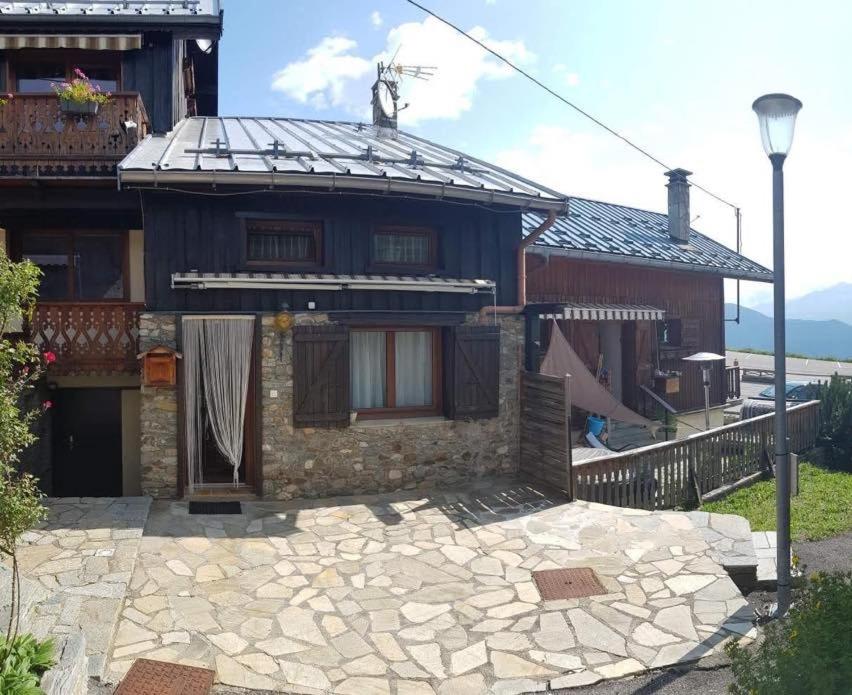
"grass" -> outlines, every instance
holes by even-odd
[[[811,359],[819,361],[824,361],[852,363],[852,358],[839,358],[831,355],[823,356],[809,355],[793,352],[787,352],[785,357],[805,359]],[[775,354],[769,350],[746,347],[726,347],[726,351],[749,353],[754,354],[771,356]]]
[[[852,530],[852,473],[828,470],[803,462],[799,469],[800,494],[792,498],[791,513],[791,535],[794,540],[817,540],[837,535]],[[740,515],[748,519],[753,531],[776,531],[775,492],[775,479],[759,482],[749,487],[736,491],[724,499],[705,504],[700,508],[705,511]]]

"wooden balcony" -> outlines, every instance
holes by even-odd
[[[138,353],[139,319],[142,303],[38,303],[29,324],[29,336],[39,347],[41,351],[52,351],[56,356],[56,361],[48,368],[51,375],[115,374],[138,374],[139,368],[136,358]]]
[[[75,115],[62,113],[58,98],[52,94],[19,94],[0,107],[0,177],[25,177],[32,178],[114,176],[117,165],[149,131],[149,120],[141,97],[136,93],[118,93],[94,115]],[[130,121],[136,122],[137,128],[128,129],[122,125]]]

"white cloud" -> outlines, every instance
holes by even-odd
[[[325,108],[345,104],[345,89],[348,82],[362,77],[370,71],[372,66],[371,62],[352,53],[357,47],[356,41],[340,36],[324,37],[321,42],[309,50],[303,59],[290,63],[274,74],[271,86],[273,90],[280,91],[302,103],[310,103],[317,108]]]
[[[429,17],[420,22],[405,23],[389,29],[384,50],[369,60],[358,54],[356,41],[340,36],[325,37],[301,59],[290,63],[274,75],[272,89],[282,92],[302,103],[309,103],[318,109],[340,107],[360,118],[369,113],[371,75],[373,66],[380,61],[387,64],[395,55],[397,64],[435,67],[435,75],[427,81],[404,77],[400,88],[401,106],[407,102],[411,105],[400,113],[400,123],[410,125],[432,119],[456,119],[471,108],[479,85],[482,81],[505,79],[514,72],[477,46],[434,18]],[[475,26],[468,33],[516,63],[529,64],[535,61],[535,56],[521,40],[500,40],[493,38],[482,26]]]
[[[559,63],[553,66],[553,72],[560,76],[564,83],[572,87],[577,86],[580,81],[580,77],[578,73],[569,70],[565,64]]]
[[[374,10],[370,16],[370,21],[373,27],[377,29],[381,27],[384,22],[383,18],[381,14],[378,10]]]

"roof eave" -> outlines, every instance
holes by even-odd
[[[526,210],[566,212],[568,200],[539,198],[522,194],[471,188],[404,179],[342,175],[231,171],[174,171],[134,170],[118,169],[119,185],[148,184],[156,186],[180,184],[187,185],[207,184],[263,186],[271,190],[293,187],[304,188],[318,188],[328,191],[344,190],[391,194],[409,194],[441,199],[508,206]]]
[[[609,263],[642,266],[652,268],[702,273],[719,276],[730,279],[736,279],[769,283],[773,283],[773,275],[771,271],[764,272],[729,269],[697,264],[616,254],[554,247],[541,244],[534,244],[528,251],[544,256],[559,256],[579,260],[585,260]]]
[[[95,14],[77,15],[0,14],[0,20],[9,25],[3,28],[4,33],[15,33],[23,25],[27,25],[27,30],[31,30],[33,26],[37,26],[43,31],[66,31],[70,28],[79,29],[88,26],[113,26],[141,30],[193,29],[192,38],[204,38],[219,39],[222,33],[222,13],[218,15],[100,15]]]

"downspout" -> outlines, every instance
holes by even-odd
[[[522,312],[526,304],[526,262],[525,253],[527,248],[540,238],[542,234],[549,230],[556,221],[556,212],[551,210],[543,223],[541,224],[526,237],[521,240],[517,249],[517,259],[516,259],[518,282],[517,292],[518,302],[517,306],[485,306],[480,309],[480,315],[495,314],[518,314]]]

